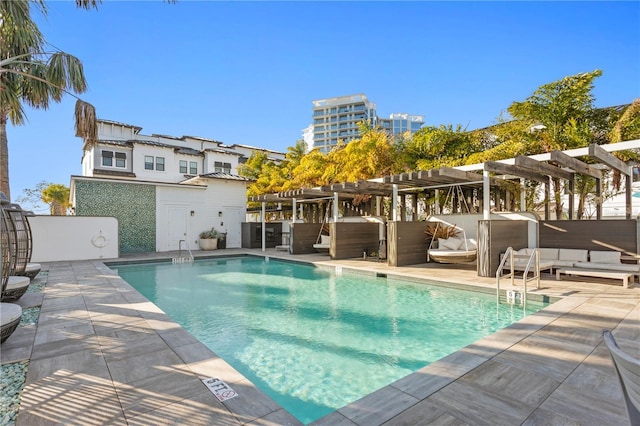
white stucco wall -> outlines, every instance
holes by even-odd
[[[178,249],[179,240],[184,239],[191,250],[198,250],[199,233],[203,231],[210,230],[213,226],[218,232],[227,232],[227,248],[241,248],[241,224],[246,214],[246,182],[220,179],[199,179],[198,183],[208,186],[201,188],[189,188],[158,185],[156,192],[156,251],[169,251]]]
[[[119,254],[118,249],[118,221],[112,217],[55,216],[36,216],[28,219],[32,229],[33,239],[33,247],[32,262],[41,262],[111,258],[117,258]]]

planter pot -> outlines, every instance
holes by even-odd
[[[216,238],[214,239],[200,239],[199,241],[199,245],[201,250],[216,250],[218,245],[218,239]]]
[[[219,238],[218,241],[218,249],[226,249],[226,237],[224,238]]]

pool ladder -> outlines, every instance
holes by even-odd
[[[526,306],[527,290],[527,282],[536,279],[536,288],[539,288],[540,282],[539,251],[535,247],[530,255],[525,255],[515,254],[513,247],[508,247],[502,258],[496,273],[496,294],[498,305],[500,301],[500,282],[501,278],[510,278],[512,287],[515,286],[515,259],[527,259],[522,278],[523,288],[522,292],[515,290],[507,291],[506,296],[508,303]],[[503,270],[508,260],[510,272],[505,274]],[[534,274],[531,278],[527,277],[531,270]]]
[[[192,253],[186,241],[187,240],[180,240],[179,243],[179,250],[178,257],[174,257],[171,262],[175,264],[178,263],[192,263],[194,262],[194,258]],[[189,256],[182,256],[182,245],[183,241],[188,252]]]

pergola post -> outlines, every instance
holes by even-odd
[[[261,206],[261,236],[262,252],[266,251],[266,228],[265,223],[266,207],[266,203],[262,201]]]
[[[398,211],[397,213],[398,205],[398,188],[397,184],[393,184],[392,187],[392,220],[397,222],[398,218]]]
[[[296,206],[297,201],[296,198],[293,198],[292,201],[292,216],[293,214],[292,221],[294,223],[296,223],[297,213],[297,204]]]
[[[632,211],[632,175],[627,173],[625,181],[626,189],[625,187],[626,213],[626,219],[631,219]]]
[[[574,208],[575,199],[574,194],[575,186],[574,179],[572,179],[568,181],[569,187],[569,203],[568,210],[569,208],[568,217],[569,220],[573,220]]]
[[[337,224],[339,212],[338,204],[339,200],[339,196],[338,192],[334,192],[333,197],[334,197],[333,202],[333,222]]]
[[[489,173],[486,169],[483,172],[483,220],[490,220],[490,184]]]
[[[544,210],[545,220],[549,220],[550,218],[550,184],[551,183],[548,182],[544,183],[545,187],[545,197]],[[556,220],[560,220],[557,217]]]
[[[435,189],[435,210],[434,214],[440,214],[439,196],[439,190],[437,189]]]
[[[412,196],[411,201],[412,199],[412,208],[413,210],[412,221],[418,221],[418,195],[417,193],[413,193]]]
[[[524,212],[525,210],[526,212],[526,181],[523,177],[520,180],[520,185],[521,189],[520,194],[520,211]]]
[[[596,178],[596,219],[599,220],[602,218],[602,198],[601,200],[602,192],[602,185],[601,180],[600,178]]]
[[[406,210],[407,212],[406,205],[406,196],[405,194],[401,194],[400,197],[400,203],[401,201],[400,210],[401,212],[400,217],[400,221],[405,221],[406,219]]]

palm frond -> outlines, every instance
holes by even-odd
[[[76,136],[83,138],[87,144],[91,145],[97,142],[97,119],[94,105],[90,104],[78,99],[75,108],[75,126]]]

